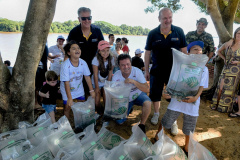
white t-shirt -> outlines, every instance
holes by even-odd
[[[60,84],[60,88],[63,99],[64,100],[66,101],[68,99],[66,94],[64,82],[67,81],[69,81],[70,85],[70,91],[73,99],[83,96],[84,96],[84,90],[82,82],[83,76],[90,76],[90,71],[86,62],[80,58],[79,59],[79,63],[78,67],[74,67],[71,62],[70,59],[67,59],[67,60],[63,62],[61,69],[60,75],[60,79],[61,83]]]
[[[105,83],[105,80],[107,80],[108,76],[106,77],[105,78],[100,75],[100,70],[98,70],[98,83],[99,87],[103,87]],[[99,60],[98,62],[96,55],[92,61],[92,65],[94,65],[98,67],[99,65]],[[115,65],[114,58],[111,59],[112,66],[114,66]],[[105,61],[104,63],[105,69],[107,67],[108,63],[108,61]],[[92,84],[94,85],[95,84],[94,81],[94,74],[92,77]]]
[[[146,83],[145,77],[144,76],[141,70],[137,68],[132,66],[132,69],[130,74],[128,78],[131,79],[132,79],[140,83]],[[136,99],[142,92],[142,91],[138,89],[135,85],[132,84],[132,87],[129,98],[129,102],[130,102]],[[125,79],[122,75],[121,71],[119,69],[113,76],[112,81],[124,81]]]
[[[178,99],[172,98],[171,101],[168,106],[168,109],[175,111],[177,111],[188,115],[195,116],[199,116],[199,112],[200,98],[200,96],[195,103],[188,103],[180,101],[176,100]],[[209,74],[208,69],[205,65],[205,67],[203,71],[201,79],[200,86],[203,86],[203,88],[208,88]]]
[[[52,56],[61,55],[58,57],[53,59],[53,64],[51,61],[50,66],[50,70],[52,70],[56,72],[58,76],[60,73],[60,71],[61,65],[64,60],[64,53],[60,50],[62,49],[59,49],[57,45],[53,45],[55,46],[51,46],[49,49],[49,53],[53,54],[52,55]]]

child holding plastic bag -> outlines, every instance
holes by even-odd
[[[99,42],[98,47],[98,52],[97,54],[92,61],[92,65],[93,71],[92,81],[95,91],[95,95],[96,95],[95,99],[95,103],[96,111],[100,114],[102,113],[101,108],[100,99],[102,94],[104,103],[105,105],[105,95],[103,85],[104,87],[105,81],[106,80],[111,81],[112,79],[113,70],[114,66],[114,59],[110,53],[110,49],[111,47],[107,41],[102,40],[102,41]]]
[[[42,106],[49,115],[51,118],[51,122],[54,123],[57,121],[55,119],[56,103],[58,91],[58,85],[59,87],[57,80],[58,82],[58,75],[54,72],[56,71],[48,71],[45,73],[46,83],[42,88],[41,88],[39,92],[39,96],[43,97]]]
[[[65,61],[63,63],[61,67],[60,78],[61,83],[60,84],[60,88],[63,99],[64,108],[64,112],[65,116],[69,119],[69,116],[71,108],[70,108],[73,104],[73,100],[75,99],[78,101],[84,101],[85,99],[84,90],[82,80],[84,75],[84,77],[89,87],[89,91],[92,97],[95,98],[95,93],[93,89],[90,77],[90,73],[91,74],[86,62],[82,59],[80,58],[81,52],[81,50],[77,42],[73,41],[69,41],[64,47],[65,53],[69,58]]]
[[[182,112],[184,114],[183,119],[183,128],[182,130],[185,135],[185,144],[184,148],[185,152],[188,152],[189,138],[190,132],[194,132],[196,125],[197,119],[199,115],[198,113],[199,109],[200,101],[200,96],[203,90],[203,88],[208,88],[208,71],[207,67],[205,67],[202,74],[201,79],[200,85],[197,94],[194,96],[189,96],[185,98],[180,101],[175,98],[171,98],[171,102],[169,103],[168,108],[162,119],[161,123],[159,126],[158,132],[157,132],[155,137],[156,141],[158,138],[157,134],[161,131],[162,127],[167,128],[165,129],[170,129],[175,120],[177,120],[177,119]],[[202,54],[202,49],[204,45],[205,44],[201,41],[194,41],[187,46],[188,53],[191,54]]]

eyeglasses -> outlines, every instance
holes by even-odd
[[[88,16],[90,17],[81,17],[81,20],[85,21],[86,20],[91,20],[92,18],[92,16]]]

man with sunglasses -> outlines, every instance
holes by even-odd
[[[90,9],[85,7],[82,7],[78,9],[78,19],[80,23],[79,25],[73,28],[70,32],[67,40],[69,41],[74,40],[79,44],[81,51],[81,59],[85,60],[91,72],[91,75],[93,72],[91,63],[93,59],[97,52],[97,48],[99,41],[104,40],[104,38],[100,28],[92,24],[91,23],[92,18]],[[88,91],[88,87],[85,80],[83,80],[83,84],[85,92],[85,95],[89,95]]]

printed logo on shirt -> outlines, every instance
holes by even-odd
[[[97,42],[99,40],[97,39],[92,39],[92,42]]]
[[[70,89],[71,93],[75,88],[73,87],[71,87]]]
[[[180,39],[178,38],[171,38],[171,41],[178,41]]]
[[[85,42],[79,42],[81,44]]]
[[[157,40],[154,42],[160,42],[162,40]]]

